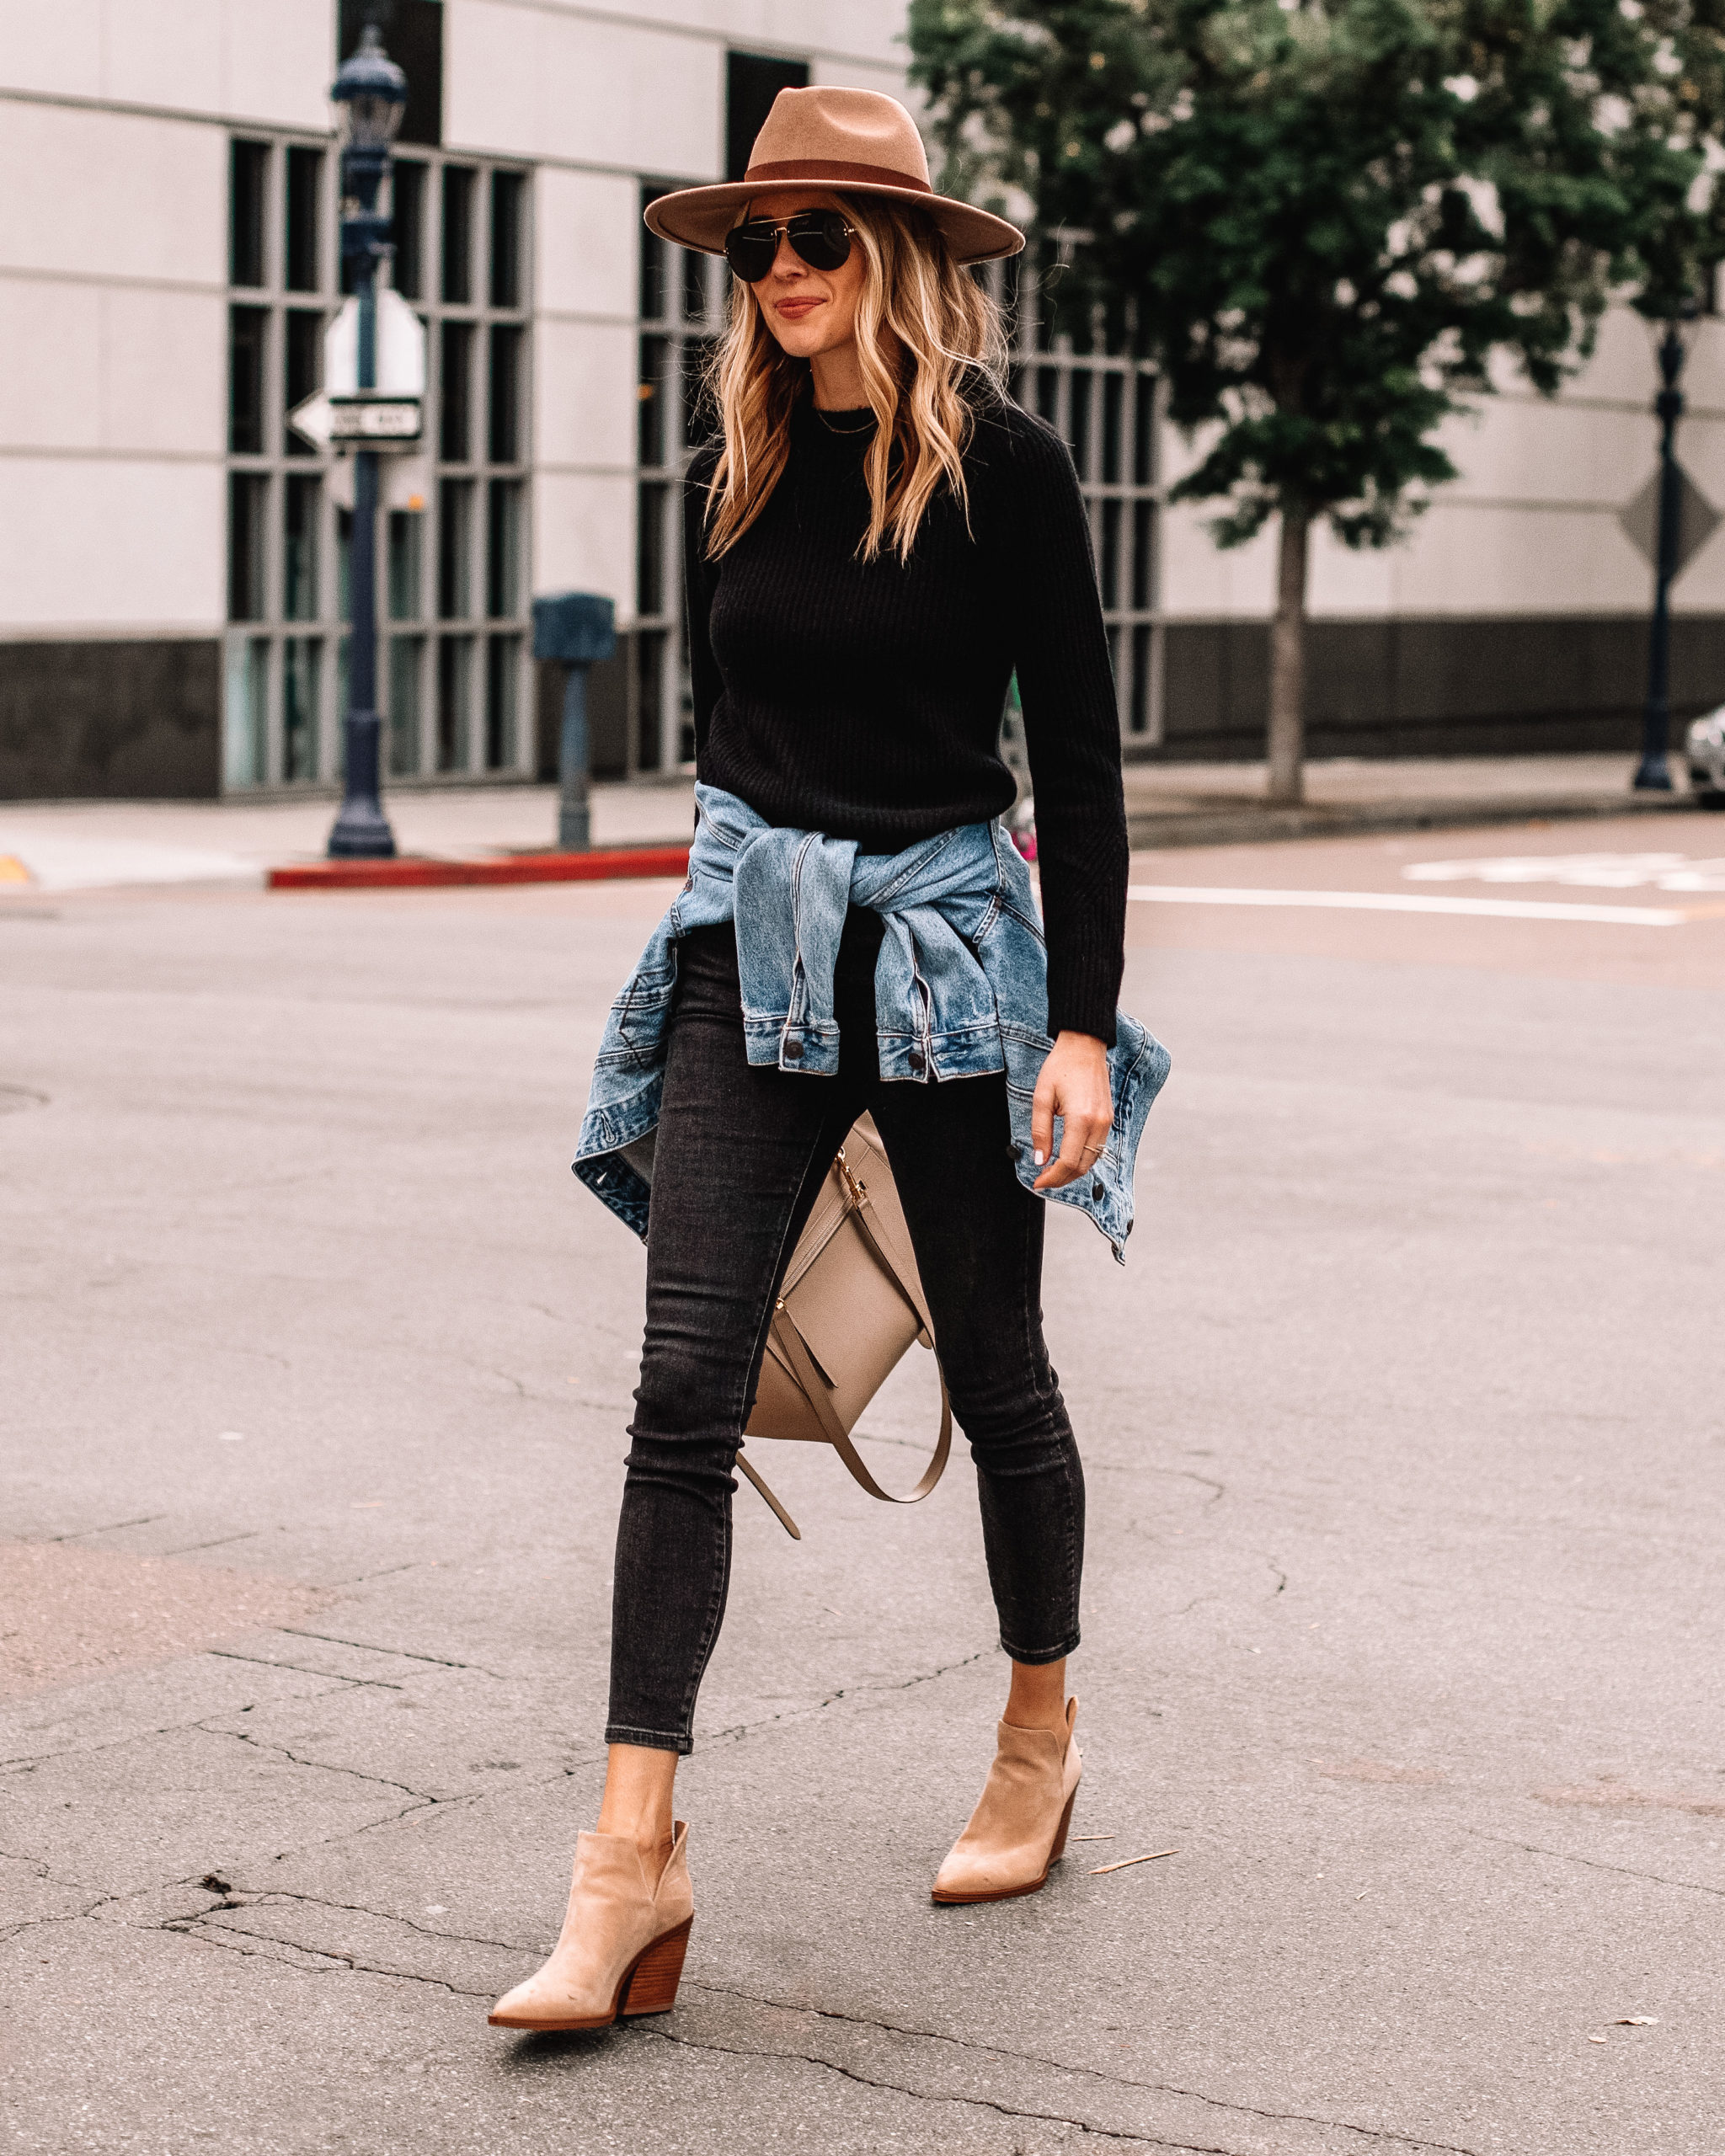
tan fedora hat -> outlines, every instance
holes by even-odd
[[[1015,255],[1025,246],[1024,234],[1007,221],[932,191],[923,143],[911,115],[898,101],[879,92],[821,86],[780,90],[754,145],[743,181],[680,190],[658,198],[645,209],[645,222],[659,236],[697,251],[722,254],[725,236],[745,204],[771,188],[813,186],[902,201],[920,207],[941,229],[960,264]]]

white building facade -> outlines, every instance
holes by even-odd
[[[379,544],[379,679],[391,785],[520,781],[547,769],[557,682],[531,660],[531,596],[580,589],[615,600],[622,643],[590,692],[595,768],[610,775],[668,775],[692,754],[681,646],[677,480],[702,422],[696,384],[724,300],[724,266],[652,240],[639,221],[643,198],[668,185],[734,176],[777,88],[811,81],[903,91],[903,0],[0,0],[0,798],[206,796],[337,782],[348,638],[346,472],[287,426],[286,412],[319,385],[323,332],[343,295],[328,87],[368,15],[409,75],[410,100],[397,160],[395,285],[426,323],[430,364],[424,449],[392,464]],[[1454,434],[1463,480],[1440,495],[1407,545],[1374,557],[1317,542],[1313,574],[1312,744],[1320,754],[1628,745],[1640,698],[1650,573],[1618,520],[1653,467],[1651,350],[1640,325],[1614,317],[1593,367],[1556,406],[1514,387]],[[1160,422],[1155,378],[1013,286],[1022,330],[1015,391],[1067,435],[1088,497],[1129,755],[1247,755],[1262,739],[1270,576],[1268,544],[1218,555],[1194,511],[1162,506],[1190,451]],[[1725,535],[1702,548],[1678,588],[1674,696],[1685,707],[1725,696]],[[1725,506],[1725,353],[1710,322],[1691,360],[1682,455],[1703,494]]]

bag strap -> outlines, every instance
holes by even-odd
[[[857,1482],[876,1499],[895,1503],[914,1503],[928,1496],[941,1479],[951,1453],[952,1419],[949,1394],[937,1358],[941,1397],[941,1421],[935,1449],[918,1482],[909,1494],[900,1497],[883,1488],[872,1474],[832,1407],[827,1386],[781,1297],[776,1304],[769,1336],[820,1424],[821,1430]],[[918,1319],[928,1346],[934,1348],[933,1326],[916,1269],[883,1213],[869,1202],[867,1189],[852,1169],[841,1147],[834,1165],[845,1193],[846,1214],[856,1224],[868,1250]],[[803,1539],[794,1520],[744,1454],[740,1442],[735,1462],[794,1540]]]
[[[792,1371],[821,1426],[822,1432],[859,1485],[877,1499],[898,1503],[914,1503],[927,1497],[938,1483],[949,1456],[952,1430],[951,1407],[943,1374],[940,1375],[942,1409],[941,1422],[936,1448],[920,1480],[908,1496],[896,1497],[882,1487],[873,1477],[832,1407],[827,1385],[783,1305],[775,1310],[772,1326],[772,1338]],[[758,1476],[750,1476],[760,1486]]]

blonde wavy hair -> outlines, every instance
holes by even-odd
[[[967,376],[981,376],[998,391],[1006,376],[1006,344],[999,311],[988,294],[959,265],[934,221],[916,208],[836,195],[862,247],[866,270],[857,310],[856,338],[867,398],[878,423],[864,464],[872,513],[858,554],[871,562],[889,542],[902,561],[909,558],[926,510],[944,483],[969,514],[962,456],[973,427],[973,414],[963,391]],[[708,489],[707,553],[716,559],[736,542],[761,514],[787,466],[790,411],[809,372],[808,361],[787,355],[771,333],[752,287],[733,279],[729,324],[708,370],[708,387],[722,419],[724,445]]]

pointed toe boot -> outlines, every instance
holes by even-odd
[[[692,1895],[686,1862],[686,1825],[677,1822],[670,1854],[655,1883],[633,1838],[584,1832],[579,1837],[568,1909],[557,1946],[540,1970],[499,2000],[489,2016],[491,2025],[521,2031],[573,2031],[605,2027],[618,2019],[666,2012],[674,2006],[692,1919]]]
[[[983,1792],[965,1829],[940,1868],[931,1896],[937,1903],[957,1904],[1001,1900],[1034,1893],[1044,1885],[1051,1865],[1064,1852],[1082,1765],[1073,1732],[1077,1707],[1076,1697],[1068,1703],[1064,1733],[1020,1727],[1002,1721],[997,1726],[998,1749]]]

